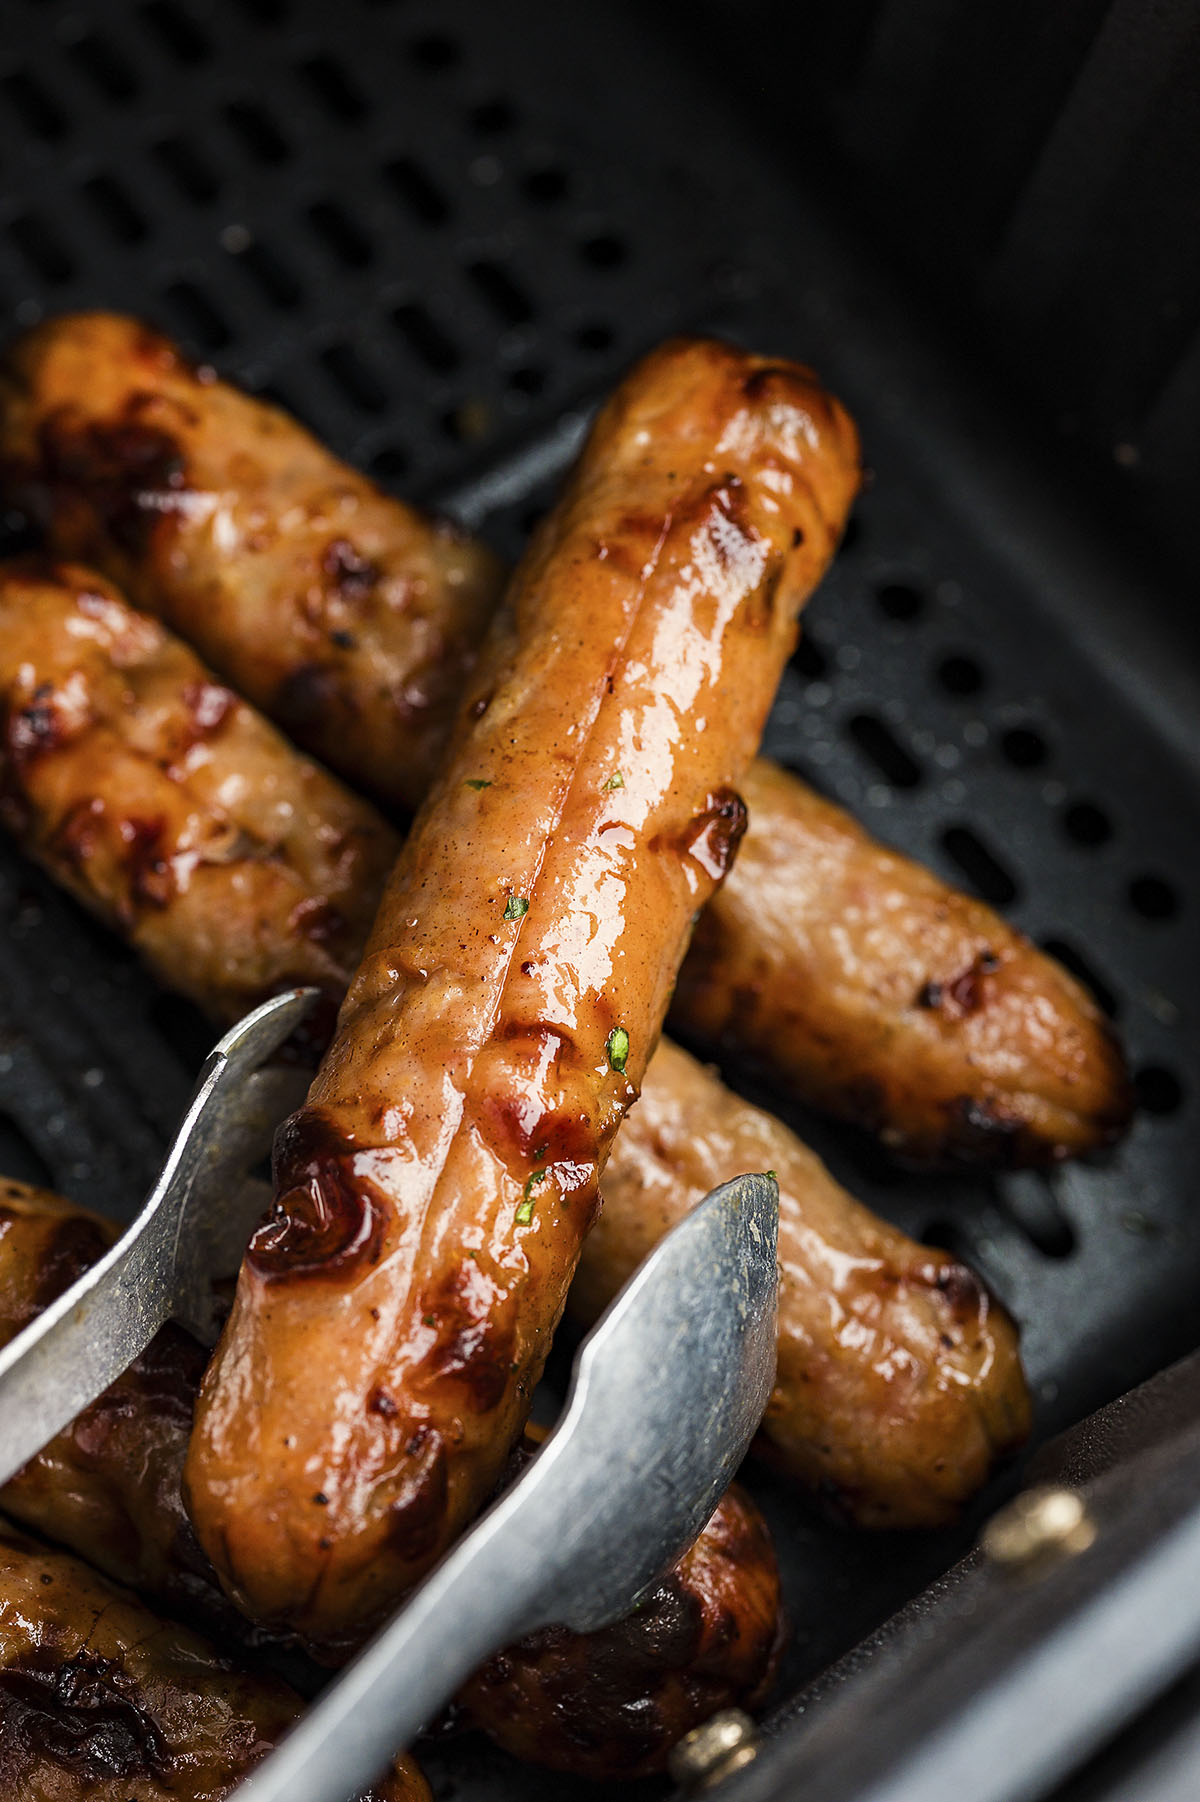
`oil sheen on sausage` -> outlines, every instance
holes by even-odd
[[[367,478],[334,457],[289,416],[194,367],[159,332],[119,314],[89,313],[54,319],[19,339],[5,362],[0,460],[7,478],[46,518],[59,551],[102,568],[138,605],[163,616],[236,689],[281,722],[290,735],[351,781],[400,806],[413,806],[424,792],[504,575],[488,549],[380,492]]]
[[[852,425],[807,371],[703,341],[673,341],[637,366],[601,414],[570,484],[518,570],[444,767],[402,853],[307,1106],[282,1129],[276,1144],[274,1212],[250,1243],[230,1320],[203,1387],[186,1473],[190,1511],[205,1549],[246,1610],[321,1640],[378,1618],[432,1563],[489,1494],[525,1416],[598,1195],[599,1174],[653,1049],[692,918],[727,868],[745,817],[734,786],[752,755],[795,632],[796,614],[832,553],[859,476]]]

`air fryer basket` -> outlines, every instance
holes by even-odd
[[[1037,1443],[1158,1369],[1200,1340],[1200,1229],[1193,1190],[1196,938],[1188,917],[1200,825],[1198,695],[1148,580],[1064,501],[1037,427],[913,324],[855,234],[855,215],[814,197],[752,120],[674,39],[651,8],[396,0],[9,0],[0,66],[0,297],[13,330],[59,310],[97,304],[146,314],[238,382],[274,397],[386,486],[456,513],[512,557],[550,494],[590,408],[632,356],[672,330],[704,326],[812,361],[857,415],[872,475],[772,715],[767,749],[863,817],[873,830],[993,902],[1079,974],[1119,1022],[1144,1106],[1128,1142],[1111,1161],[1045,1175],[932,1178],[897,1173],[872,1147],[772,1099],[862,1198],[913,1232],[967,1255],[1018,1316],[1037,1404]],[[126,1215],[144,1191],[209,1035],[190,1009],[158,993],[130,957],[6,846],[0,848],[0,1168]],[[765,1477],[753,1478],[779,1542],[794,1637],[780,1694],[807,1681],[952,1562],[1020,1472],[1012,1470],[959,1533],[873,1540],[832,1529]],[[468,1741],[433,1750],[430,1763],[440,1795],[565,1797],[574,1787]]]

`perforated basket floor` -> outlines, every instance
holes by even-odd
[[[911,1230],[961,1250],[980,1267],[1021,1320],[1043,1438],[1200,1340],[1194,1108],[1196,943],[1190,915],[1197,857],[1200,706],[1140,578],[1118,569],[1100,532],[1070,517],[1024,421],[1013,420],[911,327],[858,247],[756,140],[753,120],[690,75],[680,46],[657,38],[644,8],[473,7],[462,0],[188,0],[9,0],[0,66],[0,297],[12,328],[78,305],[110,305],[147,314],[238,381],[279,398],[334,446],[400,492],[451,508],[513,556],[578,438],[582,418],[627,360],[670,329],[706,324],[815,363],[857,413],[873,474],[837,567],[815,602],[769,729],[769,750],[857,811],[878,833],[994,902],[1087,980],[1126,1035],[1145,1110],[1111,1164],[995,1180],[904,1177],[861,1142],[772,1103],[801,1126],[856,1193]],[[126,953],[5,847],[0,848],[0,1168],[127,1214],[147,1182],[209,1036],[189,1009],[156,992]],[[759,1477],[781,1550],[795,1635],[782,1688],[811,1675],[957,1554],[967,1534],[869,1541],[822,1526],[793,1498]],[[573,1788],[462,1741],[430,1755],[439,1794],[566,1796]]]

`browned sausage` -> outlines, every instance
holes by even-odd
[[[278,719],[295,738],[354,782],[406,807],[423,795],[473,655],[502,583],[501,567],[488,550],[394,500],[331,455],[291,418],[192,367],[157,331],[118,315],[91,313],[55,320],[20,339],[7,360],[2,460],[11,484],[36,491],[60,551],[103,568],[136,603],[163,615],[238,691]]]
[[[952,1266],[870,1220],[784,1128],[732,1096],[681,1052],[662,1046],[650,1063],[641,1102],[622,1128],[603,1185],[611,1207],[576,1282],[578,1292],[595,1264],[610,1292],[675,1215],[709,1187],[757,1162],[784,1175],[784,1238],[794,1221],[793,1262],[815,1248],[806,1281],[786,1284],[781,1303],[781,1336],[804,1361],[790,1364],[767,1435],[779,1460],[801,1481],[836,1491],[846,1512],[864,1524],[926,1524],[953,1509],[986,1474],[988,1448],[1002,1453],[1016,1435],[1027,1404],[1010,1327],[995,1311],[985,1329],[996,1336],[995,1356],[964,1363],[960,1350],[966,1326],[934,1282],[949,1284]],[[244,876],[237,862],[209,868],[206,898],[221,923],[224,964],[249,971],[261,957],[269,969],[300,968],[288,920],[269,929],[285,933],[276,950],[265,952],[252,933],[268,931],[238,901]],[[853,1244],[869,1258],[874,1233],[893,1248],[856,1300],[858,1313],[880,1307],[880,1339],[846,1328],[849,1316],[829,1299],[852,1272],[855,1284],[865,1283],[862,1260],[848,1267],[840,1254]],[[183,975],[197,1000],[219,1010],[223,993],[201,993],[198,964],[169,914],[160,927],[158,974],[166,980]],[[45,638],[23,637],[23,658],[36,685],[44,668],[59,669],[59,683],[70,683],[61,644],[74,613],[65,605],[61,617],[44,613]],[[944,1309],[946,1335],[911,1331],[909,1286],[899,1282],[898,1269],[908,1270],[932,1309]],[[104,768],[92,760],[75,764],[92,798],[105,796]],[[951,1287],[966,1313],[987,1305],[963,1274]],[[902,1346],[902,1383],[881,1384],[877,1373]],[[352,916],[364,920],[373,908],[374,889],[353,898]],[[322,867],[316,855],[292,860],[297,874]],[[1011,1413],[1010,1424],[979,1428],[997,1409]],[[308,815],[303,829],[321,835],[320,812]],[[4,608],[0,605],[0,666],[5,657]],[[77,883],[88,879],[87,864],[76,867]],[[169,713],[170,697],[164,692],[157,710]],[[362,869],[361,887],[371,886],[371,871]],[[292,914],[308,913],[303,894]],[[319,908],[323,896],[316,889],[307,897]]]
[[[1005,1164],[1046,1163],[1110,1143],[1125,1129],[1130,1116],[1130,1087],[1117,1041],[1096,1006],[1075,980],[983,904],[957,892],[912,860],[882,848],[849,815],[761,760],[746,777],[743,788],[753,826],[734,874],[702,916],[679,982],[670,1018],[677,1031],[754,1058],[805,1099],[879,1133],[886,1144],[911,1159]]]
[[[219,1802],[278,1741],[303,1708],[299,1697],[275,1676],[244,1672],[206,1640],[157,1616],[128,1592],[102,1578],[73,1556],[47,1549],[0,1521],[0,1802]],[[414,1761],[403,1757],[363,1802],[430,1802],[430,1790]]]
[[[339,998],[361,946],[398,841],[371,807],[297,752],[257,714],[212,678],[195,656],[156,621],[131,609],[105,579],[83,568],[31,559],[0,566],[0,817],[50,873],[132,942],[162,979],[225,1018],[237,1018],[268,992],[312,982]]]
[[[1030,1430],[1030,1404],[1013,1323],[969,1269],[945,1253],[920,1245],[855,1202],[786,1126],[724,1089],[716,1076],[664,1040],[637,1106],[630,1111],[604,1175],[605,1212],[585,1244],[571,1296],[572,1311],[588,1322],[597,1316],[662,1236],[714,1186],[748,1169],[774,1169],[780,1183],[778,1376],[758,1447],[859,1525],[887,1528],[943,1525],[983,1482],[996,1458],[1017,1448]]]
[[[571,484],[520,567],[442,772],[404,848],[310,1099],[276,1141],[276,1210],[250,1243],[231,1317],[202,1389],[185,1482],[201,1543],[244,1608],[318,1638],[362,1629],[423,1573],[484,1501],[521,1426],[596,1202],[599,1174],[653,1049],[692,917],[723,874],[744,821],[734,784],[751,756],[795,634],[796,613],[831,555],[859,475],[854,428],[808,372],[703,341],[676,341],[644,360],[601,414]]]
[[[729,1490],[697,1542],[631,1616],[609,1628],[583,1636],[558,1627],[542,1630],[496,1656],[471,1679],[459,1696],[466,1718],[512,1754],[529,1762],[592,1778],[633,1778],[662,1769],[671,1746],[689,1730],[727,1706],[756,1707],[770,1683],[781,1638],[779,1578],[767,1526],[748,1496],[735,1486]]]
[[[451,718],[445,703],[405,713],[412,751],[398,779],[392,758],[396,693],[429,689],[430,639],[441,642],[441,696],[459,693],[497,582],[481,553],[465,586],[427,576],[426,537],[407,508],[373,497],[373,558],[397,585],[408,575],[423,597],[429,632],[413,633],[406,611],[371,611],[372,630],[355,638],[353,704],[362,714],[359,730],[346,730],[346,655],[320,638],[328,585],[313,575],[312,480],[358,495],[363,479],[319,450],[295,422],[189,371],[179,354],[132,320],[94,314],[47,322],[13,352],[0,452],[11,478],[34,493],[61,549],[92,554],[194,640],[279,722],[376,793],[415,800],[439,759]],[[680,1031],[752,1055],[801,1097],[879,1132],[903,1156],[936,1162],[1043,1163],[1110,1143],[1128,1121],[1130,1090],[1114,1039],[1077,983],[986,909],[878,843],[795,778],[761,761],[749,779],[750,846],[705,921],[686,963],[674,1014]],[[251,494],[245,511],[234,507],[233,546],[251,543],[251,554],[214,564],[211,532],[194,518],[197,486],[209,495]],[[176,421],[180,458],[197,446],[203,474],[165,462],[165,478],[129,421]],[[280,678],[280,648],[299,646],[300,668],[306,675]],[[203,598],[219,582],[219,605]]]

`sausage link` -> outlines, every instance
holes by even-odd
[[[609,1209],[585,1251],[574,1293],[595,1314],[671,1220],[709,1187],[757,1163],[782,1175],[784,1240],[807,1273],[804,1280],[785,1284],[780,1313],[782,1342],[792,1344],[800,1361],[781,1391],[765,1433],[776,1458],[796,1480],[838,1495],[843,1511],[861,1524],[924,1525],[951,1513],[986,1474],[988,1445],[999,1456],[1018,1435],[1027,1406],[1012,1330],[994,1305],[979,1331],[995,1335],[994,1355],[970,1367],[960,1357],[964,1323],[946,1297],[953,1294],[966,1312],[990,1305],[971,1290],[969,1276],[875,1222],[842,1191],[785,1128],[732,1095],[682,1052],[663,1044],[650,1063],[640,1104],[622,1127],[603,1183]],[[225,922],[224,953],[234,964],[250,965],[256,944],[241,945],[251,918],[239,904],[240,868],[232,863],[210,869],[207,899],[215,918]],[[869,1283],[859,1291],[858,1310],[880,1308],[880,1338],[844,1330],[850,1316],[828,1299],[850,1271],[864,1284],[862,1257],[874,1256],[875,1233],[894,1249],[879,1265],[876,1301]],[[168,982],[190,974],[196,999],[219,1012],[222,995],[198,992],[195,960],[176,934],[164,944],[157,971]],[[908,1308],[900,1270],[924,1287],[928,1306],[947,1315],[939,1332],[905,1336]],[[25,652],[35,685],[44,666],[55,667],[72,611],[64,607],[61,618],[45,618],[46,638]],[[353,918],[366,920],[376,904],[378,879],[360,869]],[[1006,1406],[1012,1418],[980,1434],[989,1409]],[[898,1389],[878,1376],[891,1370],[904,1374]],[[809,1244],[821,1251],[814,1263],[802,1265]],[[853,1246],[861,1256],[849,1267],[841,1255]],[[102,775],[89,764],[89,782],[102,785]],[[283,967],[282,954],[270,957],[271,967]]]
[[[47,322],[11,353],[0,452],[11,479],[31,492],[61,550],[96,556],[152,611],[161,611],[274,719],[361,785],[394,800],[416,801],[436,766],[484,621],[500,590],[494,566],[478,551],[463,582],[427,572],[428,528],[317,447],[294,421],[188,369],[180,354],[133,320],[93,314]],[[749,779],[749,847],[705,919],[685,966],[672,1017],[680,1032],[755,1058],[801,1098],[870,1129],[907,1158],[938,1163],[1043,1164],[1109,1144],[1128,1124],[1131,1089],[1113,1036],[1077,983],[985,907],[886,849],[794,777],[760,760]],[[420,592],[425,630],[414,630],[407,609],[371,610],[371,632],[321,634],[329,599],[327,535],[313,485],[349,496],[370,493],[371,558],[392,585]],[[214,560],[210,497],[219,497],[243,555]],[[395,763],[396,695],[434,692],[436,703],[402,713],[409,755]],[[152,447],[169,426],[175,445],[156,465]]]
[[[220,1802],[281,1738],[303,1709],[300,1697],[273,1675],[243,1671],[207,1641],[151,1612],[138,1598],[94,1573],[76,1557],[52,1551],[0,1521],[0,1802],[130,1802],[136,1792],[137,1802]],[[389,1775],[363,1795],[362,1802],[430,1802],[431,1791],[413,1759],[396,1760]]]
[[[194,655],[155,620],[133,610],[106,580],[81,567],[28,559],[0,566],[0,817],[35,857],[82,902],[123,933],[162,979],[225,1019],[237,1018],[268,993],[311,982],[340,1000],[398,842],[371,807],[297,752],[256,713],[215,680]]]
[[[59,318],[25,335],[10,351],[4,371],[5,422],[0,458],[9,482],[45,515],[59,550],[104,569],[138,605],[163,615],[233,687],[280,721],[293,737],[359,786],[403,807],[417,803],[428,784],[466,672],[503,583],[502,567],[487,549],[382,493],[368,479],[333,457],[290,417],[193,367],[160,333],[118,314],[90,313]]]
[[[743,782],[752,828],[731,878],[704,912],[681,972],[670,1021],[678,1033],[753,1059],[809,1102],[879,1133],[886,1145],[909,1159],[939,1163],[1044,1164],[1109,1144],[1128,1126],[1132,1093],[1116,1037],[1081,984],[983,904],[950,888],[916,862],[883,848],[845,813],[772,765],[759,760]]]
[[[703,341],[676,341],[644,360],[600,415],[571,484],[522,562],[442,772],[401,855],[309,1101],[276,1139],[276,1211],[251,1241],[228,1325],[202,1389],[186,1474],[190,1511],[205,1549],[246,1612],[321,1640],[377,1619],[429,1567],[485,1499],[523,1422],[597,1198],[598,1176],[653,1049],[692,917],[725,871],[745,817],[733,786],[751,757],[794,635],[797,612],[831,555],[859,476],[854,428],[808,372]]]
[[[757,1447],[859,1525],[880,1528],[944,1525],[985,1479],[995,1459],[1015,1449],[1029,1433],[1031,1408],[1013,1323],[971,1270],[947,1254],[917,1243],[855,1202],[785,1125],[724,1089],[713,1073],[664,1040],[605,1169],[605,1211],[584,1246],[569,1305],[586,1322],[595,1319],[654,1246],[712,1187],[752,1168],[776,1171],[780,1196],[777,1378]]]

